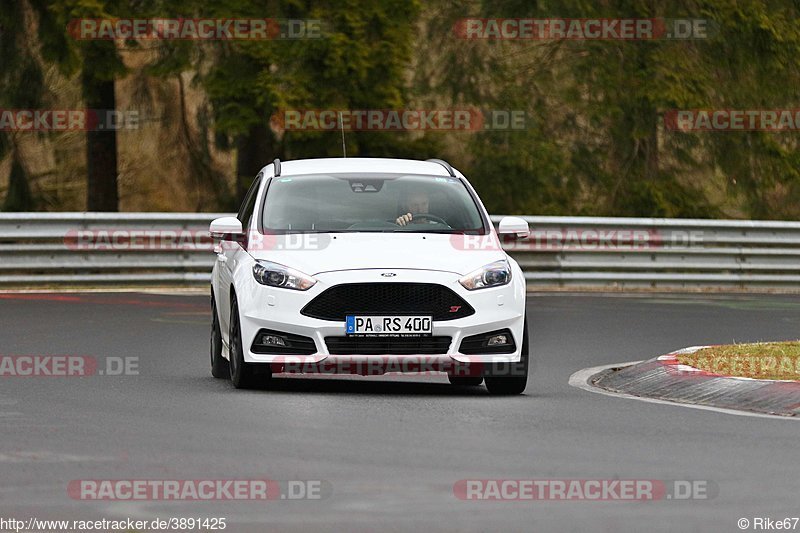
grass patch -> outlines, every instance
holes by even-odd
[[[702,370],[718,374],[759,379],[800,380],[800,341],[791,341],[787,342],[777,342],[723,345],[701,349],[691,354],[681,354],[676,357],[680,363],[692,366]]]

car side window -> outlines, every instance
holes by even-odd
[[[242,227],[245,233],[244,239],[239,242],[247,250],[248,246],[250,227],[250,223],[252,218],[257,197],[257,193],[262,179],[262,174],[260,173],[256,177],[248,190],[237,217],[242,224]]]
[[[246,195],[237,217],[242,224],[244,230],[248,232],[250,221],[252,217],[257,197],[257,194],[262,176],[261,172],[254,180],[249,189]]]

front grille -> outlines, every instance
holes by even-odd
[[[438,355],[447,354],[451,341],[451,336],[429,336],[427,337],[325,337],[325,342],[331,355]]]
[[[301,311],[303,315],[323,320],[344,321],[347,315],[431,315],[434,321],[442,321],[462,318],[474,314],[474,309],[451,289],[438,284],[420,283],[358,283],[337,285],[324,291],[305,306]]]

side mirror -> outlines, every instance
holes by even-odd
[[[222,217],[212,221],[210,225],[210,234],[215,237],[220,237],[224,239],[229,236],[239,236],[243,234],[243,230],[241,222],[235,217]]]
[[[501,219],[498,225],[498,233],[501,237],[505,236],[509,236],[520,239],[528,237],[530,232],[528,224],[524,219],[518,217],[508,216]]]

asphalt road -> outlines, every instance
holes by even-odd
[[[490,398],[483,389],[452,389],[443,377],[276,379],[272,390],[238,391],[209,374],[207,296],[130,294],[0,295],[0,355],[58,354],[138,358],[138,375],[75,377],[0,377],[0,518],[116,519],[120,518],[227,517],[229,531],[345,530],[350,531],[738,531],[738,518],[768,517],[774,519],[800,516],[800,461],[797,454],[800,425],[793,421],[753,418],[605,397],[568,386],[569,375],[585,367],[647,358],[688,345],[800,338],[800,296],[533,295],[528,297],[534,372],[525,396]],[[452,491],[455,481],[475,478],[709,480],[720,492],[711,500],[635,502],[557,501],[480,502],[459,500]],[[324,499],[297,501],[134,502],[73,500],[66,491],[71,479],[243,479],[256,477],[278,480],[321,480],[327,488]]]

